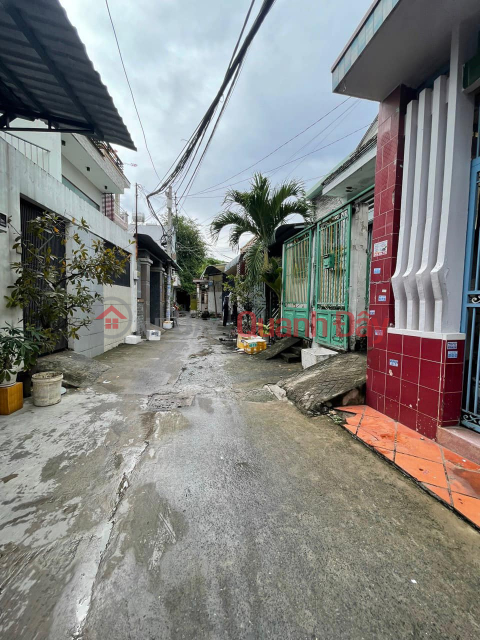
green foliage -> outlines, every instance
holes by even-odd
[[[210,228],[213,239],[217,240],[221,231],[227,227],[231,227],[229,239],[230,245],[234,248],[238,247],[240,239],[246,232],[253,235],[255,240],[246,252],[247,278],[252,285],[256,284],[260,281],[261,275],[268,267],[268,247],[274,242],[275,231],[280,225],[285,223],[288,217],[295,214],[302,216],[305,221],[310,222],[313,217],[313,205],[306,200],[303,183],[296,180],[286,181],[273,188],[269,179],[258,173],[253,176],[250,190],[243,192],[233,189],[227,190],[224,202],[224,210],[215,217]]]
[[[61,337],[77,339],[80,328],[91,324],[94,303],[102,298],[101,294],[92,290],[94,285],[113,284],[115,278],[123,273],[130,256],[127,252],[114,248],[107,248],[101,240],[94,240],[88,247],[82,238],[89,229],[84,218],[79,222],[72,221],[67,227],[67,233],[63,231],[64,222],[60,217],[45,211],[29,223],[28,232],[36,238],[39,247],[24,236],[18,235],[13,246],[15,250],[21,249],[22,261],[11,265],[17,276],[15,283],[9,287],[11,294],[5,297],[9,308],[33,308],[32,324],[42,333],[44,351],[52,350]],[[55,256],[52,252],[52,239],[56,236],[60,236],[62,245],[68,245],[65,257]]]
[[[0,383],[8,382],[16,378],[16,374],[19,369],[27,370],[32,367],[35,363],[42,346],[42,334],[34,328],[30,327],[26,330],[20,329],[8,324],[4,327],[0,328]]]
[[[188,217],[179,215],[174,218],[174,225],[176,233],[176,261],[181,269],[180,277],[181,283],[180,289],[192,296],[196,296],[196,286],[193,282],[193,279],[199,279],[206,265],[215,263],[215,259],[207,259],[207,246],[200,229],[197,223]]]
[[[261,280],[271,288],[275,292],[279,299],[281,298],[282,290],[282,270],[281,263],[275,258],[271,258],[266,269],[265,269],[261,275]]]
[[[252,309],[253,304],[252,295],[252,288],[245,276],[235,275],[229,275],[224,285],[224,289],[230,293],[230,300],[231,304],[236,304],[247,311]]]

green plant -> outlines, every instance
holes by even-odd
[[[275,292],[279,299],[281,298],[282,290],[282,267],[280,262],[275,258],[270,258],[270,259],[266,268],[261,275],[261,280]]]
[[[247,250],[245,257],[247,272],[247,278],[251,284],[258,284],[261,274],[268,268],[268,247],[274,242],[276,229],[292,215],[299,215],[307,222],[312,219],[314,210],[312,204],[306,200],[303,183],[296,180],[287,181],[274,188],[267,177],[258,173],[253,176],[250,190],[243,192],[233,189],[227,190],[224,202],[224,210],[214,218],[210,228],[212,237],[216,242],[221,231],[227,227],[232,227],[229,236],[230,245],[234,248],[238,247],[240,239],[246,232],[254,235],[254,241]]]
[[[224,285],[224,290],[230,293],[230,301],[232,305],[236,304],[246,310],[251,311],[253,306],[252,293],[251,287],[245,276],[235,275],[228,275]]]
[[[11,265],[18,278],[9,288],[12,292],[6,297],[8,308],[29,308],[31,324],[42,333],[43,351],[51,351],[61,337],[78,339],[78,329],[89,325],[93,319],[93,304],[103,296],[94,289],[94,285],[113,284],[115,278],[123,273],[130,255],[123,250],[106,247],[101,239],[93,240],[88,247],[85,241],[89,228],[84,218],[79,222],[73,221],[64,227],[65,221],[48,211],[29,222],[27,234],[18,234],[12,249],[22,252],[22,260]],[[65,247],[64,255],[58,257],[52,247],[56,245]]]
[[[26,370],[30,369],[35,363],[40,352],[42,336],[36,329],[29,327],[27,331],[12,326],[8,324],[4,327],[0,328],[0,383],[9,382],[15,377],[19,369]]]

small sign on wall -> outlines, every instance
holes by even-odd
[[[373,271],[374,275],[378,275],[381,274],[381,268],[374,268]]]
[[[0,233],[6,233],[7,231],[7,218],[6,214],[0,213]]]
[[[386,302],[387,299],[385,295],[379,295],[378,297],[378,301],[381,302]]]
[[[392,359],[389,360],[389,365],[392,367],[398,367],[399,365],[399,364],[398,360]]]
[[[456,350],[458,347],[458,343],[456,342],[447,342],[447,350]]]
[[[387,255],[388,249],[388,242],[387,240],[383,240],[374,244],[374,248],[373,255],[375,257],[379,257]]]

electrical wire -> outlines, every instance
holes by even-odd
[[[152,166],[157,177],[160,181],[160,178],[154,163],[151,153],[149,149],[146,135],[145,131],[140,115],[136,102],[131,84],[128,76],[116,31],[109,5],[108,0],[105,1],[106,6],[110,20],[121,62],[125,76],[130,92],[135,109],[142,132],[146,149],[150,159]]]
[[[234,59],[227,70],[224,79],[218,92],[194,133],[190,139],[186,149],[180,158],[175,167],[168,177],[164,178],[160,186],[148,196],[151,196],[164,191],[182,172],[198,145],[210,123],[217,107],[226,89],[230,82],[235,76],[239,67],[240,67],[251,44],[266,17],[273,6],[276,0],[264,0],[264,1],[252,26],[247,34]]]
[[[270,169],[266,169],[263,173],[265,174],[275,172],[280,169],[299,160],[307,157],[319,151],[329,147],[363,130],[372,125],[370,123],[343,136],[337,139],[326,145],[319,147],[308,153],[302,156],[295,158],[284,163],[276,167]],[[224,191],[228,187],[251,179],[251,176],[243,179],[235,183],[209,191],[197,192],[202,195],[213,193],[213,191]],[[188,197],[197,197],[195,193]]]
[[[349,107],[339,120],[335,127],[324,136],[320,139],[320,144],[324,142],[344,121],[355,109],[359,105],[360,101],[359,100]],[[296,172],[301,165],[305,161],[305,157],[285,175],[284,180],[288,179],[292,174]],[[297,151],[292,157],[296,156],[299,152],[310,145],[320,134],[318,134],[299,149]]]
[[[281,149],[297,138],[323,120],[340,107],[352,98],[348,97],[338,105],[329,111],[314,122],[305,128],[294,136],[254,163],[219,183],[214,185],[192,195],[197,195],[197,193],[202,193],[206,191],[212,190],[216,187],[223,184],[249,170]]]

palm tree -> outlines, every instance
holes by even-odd
[[[229,241],[232,248],[238,248],[240,239],[246,232],[254,235],[254,241],[247,250],[245,257],[247,269],[247,276],[252,283],[256,283],[262,274],[268,267],[268,247],[274,242],[276,229],[291,215],[296,214],[301,215],[306,222],[311,221],[313,214],[313,206],[306,201],[303,183],[296,180],[286,181],[276,187],[272,187],[270,179],[257,172],[253,177],[250,190],[244,192],[233,189],[227,191],[223,202],[224,210],[215,217],[210,228],[212,238],[216,241],[224,228],[231,227]]]

